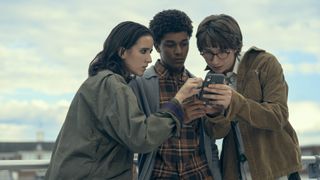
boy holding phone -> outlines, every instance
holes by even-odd
[[[223,108],[224,113],[213,116],[212,129],[216,138],[224,138],[221,156],[223,179],[247,179],[282,180],[284,179],[295,180],[301,179],[298,172],[302,169],[301,156],[298,140],[295,131],[288,120],[288,108],[287,103],[288,87],[284,77],[282,67],[276,58],[271,54],[261,49],[254,47],[250,48],[242,57],[240,54],[242,47],[242,34],[239,26],[235,19],[227,15],[222,14],[208,16],[199,24],[196,36],[198,49],[205,60],[207,64],[207,69],[214,73],[225,74],[227,84],[209,84],[204,90],[213,93],[203,95],[204,98],[209,99],[210,102]],[[212,112],[219,111],[214,106]]]

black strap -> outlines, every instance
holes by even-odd
[[[238,160],[237,165],[238,163],[238,168],[239,180],[242,180],[241,167],[241,162],[244,162],[246,159],[245,155],[241,153],[239,147],[240,149],[240,144],[237,137],[236,129],[235,129],[238,122],[236,121],[232,121],[231,124],[232,129],[233,133],[233,137],[236,144],[236,149]]]
[[[293,172],[295,173],[291,173],[288,177],[288,180],[301,180],[301,178],[299,174],[299,172]]]

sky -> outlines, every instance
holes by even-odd
[[[0,141],[35,141],[37,137],[37,132],[43,132],[43,141],[54,141],[61,127],[73,97],[81,84],[87,77],[88,64],[102,48],[103,43],[112,28],[121,22],[128,20],[138,22],[147,26],[149,22],[156,13],[166,9],[178,9],[184,11],[193,21],[194,35],[198,25],[204,17],[214,14],[227,14],[232,16],[239,22],[243,35],[244,50],[256,46],[274,54],[282,65],[289,88],[288,104],[289,108],[289,120],[296,131],[301,145],[320,145],[320,92],[320,1],[316,0],[262,0],[258,1],[254,0],[200,0],[196,1],[186,0],[163,0],[159,1],[143,0],[131,1],[115,0],[57,0],[53,1],[41,0],[0,0],[0,7],[0,123]],[[195,38],[193,35],[190,40],[190,48],[188,57],[186,61],[186,68],[197,76],[204,78],[204,72],[205,62],[197,50]],[[153,64],[159,56],[155,50],[152,55]]]

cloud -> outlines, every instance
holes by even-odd
[[[2,14],[0,18],[0,68],[0,99],[1,103],[0,114],[0,137],[3,138],[31,136],[28,132],[37,130],[40,121],[51,140],[55,138],[64,119],[70,102],[66,99],[78,89],[87,76],[88,64],[102,48],[102,44],[113,27],[121,21],[130,20],[148,25],[150,19],[158,12],[164,9],[175,8],[185,11],[194,22],[194,35],[198,24],[205,17],[211,14],[229,14],[236,18],[242,30],[244,39],[244,50],[253,45],[260,47],[276,55],[283,67],[286,74],[297,74],[301,73],[313,75],[320,72],[320,45],[318,39],[320,39],[320,12],[320,1],[312,0],[305,2],[298,0],[285,0],[281,1],[269,0],[256,1],[252,0],[239,1],[235,0],[226,1],[220,0],[215,1],[205,0],[201,3],[186,1],[182,3],[178,1],[164,0],[158,2],[144,0],[139,2],[119,0],[118,2],[98,0],[88,2],[83,0],[57,1],[43,1],[32,0],[28,1],[0,1],[0,10]],[[309,131],[319,131],[319,102],[309,102],[289,102],[290,121],[300,134],[305,134]],[[190,50],[186,65],[189,70],[197,76],[204,77],[205,62],[196,48],[195,35],[190,42]],[[20,91],[28,91],[25,98],[18,98]],[[319,88],[319,83],[314,83],[307,87],[314,89]],[[4,128],[17,133],[16,137],[8,132],[1,132]],[[159,55],[154,51],[152,56],[154,63]],[[302,54],[297,60],[292,60],[297,52]],[[296,88],[290,91],[301,91]],[[291,13],[295,11],[300,13]]]
[[[54,140],[64,121],[70,102],[62,100],[51,103],[41,100],[34,100],[26,101],[10,100],[2,102],[2,106],[0,110],[0,124],[1,140],[18,138],[27,139],[32,139],[37,130],[44,130],[49,140]],[[318,103],[305,101],[307,102],[289,102],[289,121],[297,132],[302,144],[316,143],[316,138],[312,138],[312,136],[306,136],[311,132],[320,132],[320,116],[318,115],[320,111],[320,104]],[[12,136],[13,132],[17,132],[17,135]],[[2,132],[1,129],[8,131],[9,132]]]
[[[86,78],[86,68],[82,68],[84,72],[80,76],[78,71],[73,72],[71,67],[65,67],[54,62],[46,62],[44,57],[33,48],[10,48],[4,47],[0,45],[0,59],[1,57],[0,66],[3,68],[0,72],[0,84],[1,88],[0,92],[5,93],[9,93],[15,91],[15,89],[32,89],[35,91],[40,91],[44,93],[51,94],[61,94],[75,91],[79,86],[81,82]]]
[[[320,72],[320,62],[318,63],[301,63],[297,64],[287,63],[283,63],[282,66],[286,74],[294,74],[292,73],[301,74],[319,74]]]
[[[300,102],[289,102],[288,107],[289,105],[289,120],[292,125],[297,132],[301,134],[311,131],[311,132],[316,131],[320,132],[320,118],[319,114],[320,110],[320,104],[315,102],[309,101],[302,102],[304,101]]]
[[[28,100],[5,100],[0,98],[1,102],[0,117],[0,141],[36,141],[36,133],[40,132],[44,132],[44,141],[53,141],[55,140],[62,125],[65,119],[67,111],[69,107],[69,102],[65,100],[61,100],[57,101],[51,103],[43,100],[37,100],[35,99],[27,101]]]
[[[27,101],[11,100],[5,101],[1,103],[0,114],[0,123],[4,122],[9,124],[12,122],[18,122],[24,124],[30,124],[28,125],[38,126],[38,123],[44,124],[48,123],[51,124],[53,123],[61,125],[63,122],[67,112],[69,106],[69,102],[65,100],[61,100],[53,103],[46,102],[48,101],[32,99],[34,100]]]
[[[288,2],[264,1],[251,1],[240,2],[234,0],[230,1],[219,1],[215,3],[208,1],[204,2],[207,8],[198,3],[188,2],[182,4],[178,2],[166,1],[159,3],[145,1],[141,2],[148,6],[148,10],[133,2],[112,3],[114,6],[102,6],[98,3],[87,4],[86,1],[50,2],[27,1],[18,3],[8,2],[2,2],[1,11],[7,15],[0,18],[4,22],[0,26],[3,31],[0,35],[0,55],[2,71],[0,72],[1,88],[0,92],[10,92],[20,88],[25,88],[49,94],[60,94],[74,92],[82,81],[86,78],[88,65],[92,58],[101,50],[103,42],[107,35],[116,24],[123,20],[132,20],[147,24],[154,14],[162,9],[175,8],[185,10],[194,22],[194,30],[196,30],[198,23],[206,16],[213,13],[228,13],[232,15],[238,20],[243,32],[245,48],[255,45],[277,54],[278,51],[294,51],[298,49],[315,55],[317,62],[313,64],[309,63],[300,64],[292,63],[287,56],[279,58],[284,63],[284,70],[288,73],[306,73],[319,72],[320,63],[319,52],[320,46],[318,42],[319,36],[320,22],[315,10],[317,1],[310,1],[313,3],[301,3],[297,1]],[[203,76],[202,70],[205,65],[195,46],[195,38],[193,36],[188,60],[193,73]],[[294,15],[279,7],[288,5],[291,9],[299,9],[299,15]],[[244,6],[250,8],[250,13],[243,13]],[[154,52],[154,62],[158,55]],[[303,18],[302,14],[310,18]],[[193,8],[200,10],[196,12]],[[202,61],[201,65],[196,63]],[[103,1],[95,1],[107,3]]]
[[[300,146],[311,145],[319,145],[320,130],[319,132],[319,130],[317,131],[313,131],[302,133],[297,132],[299,133],[297,133],[299,141]]]
[[[0,122],[0,141],[20,141],[21,139],[25,139],[27,133],[29,128],[30,127],[25,125],[21,125],[13,124],[15,125],[9,124],[1,124]]]
[[[89,63],[102,48],[102,45],[107,35],[115,25],[128,17],[138,21],[142,18],[148,19],[139,13],[141,11],[117,11],[123,8],[121,3],[113,3],[113,6],[100,6],[94,3],[89,5],[83,2],[76,2],[76,5],[71,3],[33,3],[31,1],[27,3],[16,4],[12,3],[6,3],[9,5],[0,8],[5,16],[0,17],[1,21],[0,27],[2,33],[0,33],[0,65],[2,69],[0,73],[0,93],[9,93],[15,91],[15,89],[30,89],[48,94],[61,94],[75,92],[84,79],[87,77],[87,71]],[[132,4],[132,7],[138,7],[137,3],[125,3],[126,7]],[[69,12],[71,7],[72,13]]]

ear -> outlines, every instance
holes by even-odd
[[[125,53],[126,49],[122,47],[120,47],[118,51],[119,58],[120,57],[123,59],[125,59]]]

